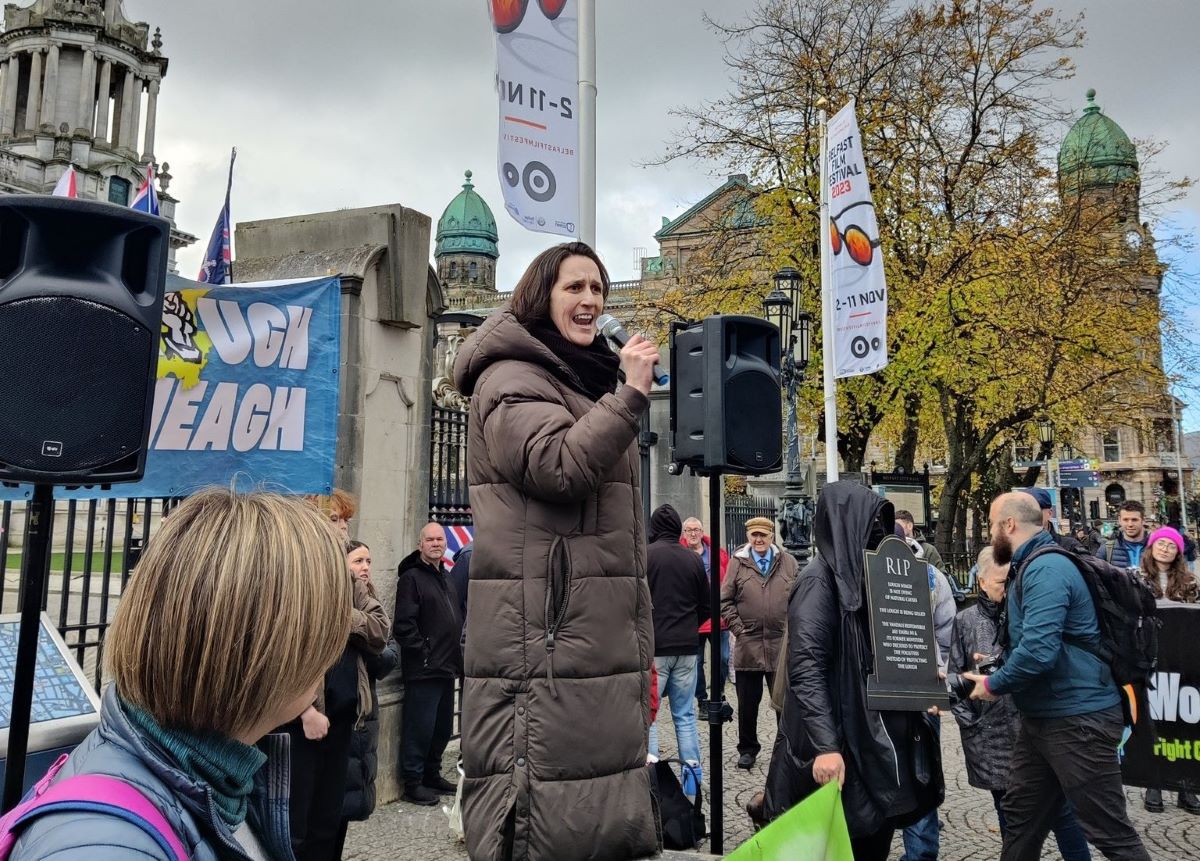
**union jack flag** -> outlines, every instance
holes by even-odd
[[[139,188],[130,206],[131,209],[142,211],[155,216],[160,214],[158,196],[154,186],[154,179],[155,175],[153,164],[147,164],[145,179]]]
[[[209,244],[199,273],[196,280],[201,283],[218,284],[232,283],[232,262],[230,200],[233,168],[236,157],[236,147],[231,154],[226,197],[210,238]]]
[[[462,549],[473,541],[472,527],[461,525],[448,525],[444,527],[446,536],[447,547],[443,563],[448,571],[453,568],[455,558]]]

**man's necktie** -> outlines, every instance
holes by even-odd
[[[763,557],[758,560],[758,564],[761,572],[765,575],[767,573],[769,561],[767,557]]]

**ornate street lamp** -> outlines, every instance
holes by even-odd
[[[801,276],[797,270],[789,267],[776,272],[773,289],[763,301],[764,317],[779,328],[781,339],[781,383],[787,400],[786,457],[786,481],[779,518],[781,522],[780,532],[785,548],[802,563],[809,558],[811,551],[812,500],[805,492],[800,475],[797,417],[797,389],[809,361],[811,345],[812,316],[807,311],[798,311],[801,289]]]
[[[1057,481],[1052,473],[1051,462],[1054,453],[1055,431],[1053,422],[1048,419],[1043,419],[1038,424],[1038,435],[1042,450],[1045,454],[1046,481],[1048,486],[1057,490]],[[1054,514],[1056,518],[1059,512],[1055,510]]]
[[[1044,448],[1053,446],[1055,436],[1055,430],[1053,422],[1047,419],[1038,422],[1038,430],[1039,440],[1042,444]]]
[[[781,359],[788,353],[788,336],[792,327],[792,317],[793,301],[776,287],[763,301],[764,317],[779,329],[781,338]]]
[[[810,360],[811,332],[813,317],[806,311],[802,311],[795,317],[795,327],[796,335],[793,356],[796,367],[801,371],[805,370]]]

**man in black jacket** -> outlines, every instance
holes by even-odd
[[[421,529],[419,547],[399,564],[393,627],[394,638],[401,650],[401,663],[405,689],[401,734],[401,766],[405,800],[425,806],[436,805],[438,793],[454,793],[457,786],[440,776],[441,760],[453,731],[454,681],[463,673],[463,658],[460,642],[462,623],[458,597],[446,574],[442,561],[447,546],[443,526],[431,522]]]
[[[681,543],[682,525],[681,517],[671,505],[662,505],[652,514],[648,531],[647,576],[652,597],[655,643],[655,664],[660,704],[664,695],[670,700],[680,759],[700,764],[700,757],[695,702],[697,661],[696,646],[696,628],[709,614],[709,587],[700,557]],[[649,738],[649,754],[658,757],[658,736],[656,724],[651,724]]]
[[[787,685],[780,726],[768,772],[764,809],[767,820],[775,818],[826,783],[837,781],[842,788],[843,806],[856,861],[887,859],[895,830],[915,823],[944,800],[940,749],[928,716],[920,712],[883,712],[866,709],[866,680],[873,662],[865,587],[864,549],[874,549],[894,528],[894,505],[858,483],[840,480],[825,486],[818,499],[814,521],[815,542],[820,554],[802,571],[788,600]]]

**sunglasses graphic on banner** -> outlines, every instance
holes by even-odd
[[[493,23],[496,32],[502,34],[510,33],[517,29],[523,20],[530,0],[490,0],[490,6]],[[550,20],[554,20],[563,12],[568,0],[537,0],[537,4],[546,18]]]
[[[874,249],[881,246],[880,238],[871,239],[865,230],[857,224],[850,224],[844,228],[839,227],[838,220],[853,208],[862,206],[871,207],[871,214],[874,215],[873,205],[871,201],[859,201],[849,205],[830,219],[832,249],[835,256],[840,255],[844,248],[851,260],[863,267],[870,266],[873,261]]]

